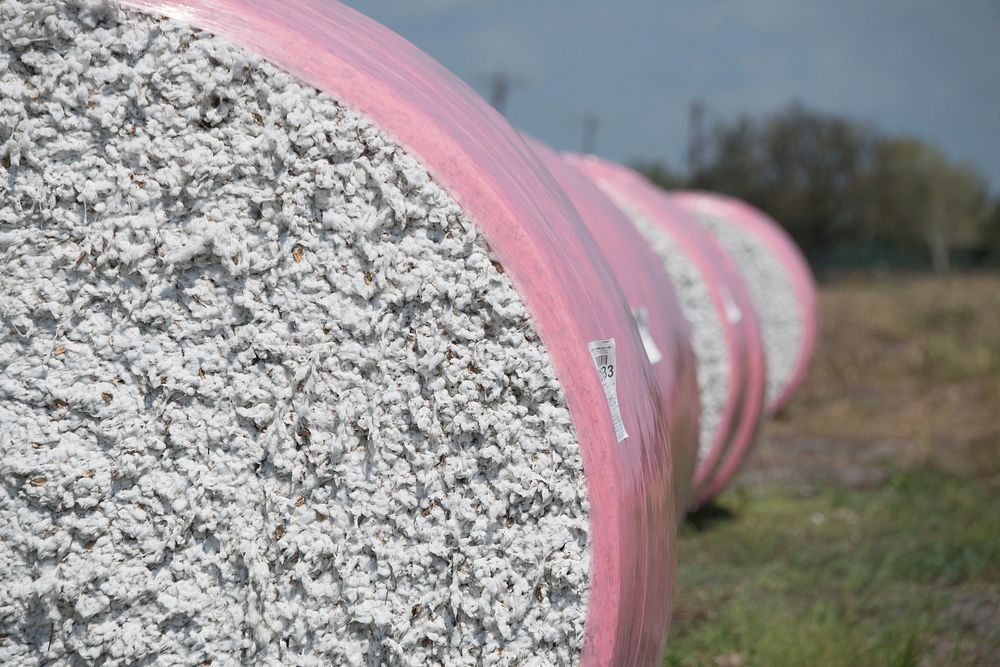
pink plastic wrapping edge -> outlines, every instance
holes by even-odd
[[[763,409],[765,385],[765,369],[760,329],[746,288],[736,266],[714,238],[707,232],[684,210],[672,202],[669,195],[629,168],[591,156],[570,158],[602,187],[619,197],[662,228],[678,243],[705,278],[724,326],[731,367],[723,417],[707,458],[699,464],[694,483],[695,499],[692,508],[705,504],[721,491],[738,472],[753,442]],[[731,302],[741,315],[735,323],[730,316]]]
[[[769,414],[773,414],[785,407],[805,379],[815,349],[818,331],[817,296],[815,281],[808,264],[795,243],[779,224],[761,211],[740,200],[719,194],[695,191],[673,193],[679,202],[706,202],[727,212],[726,220],[741,227],[748,232],[758,237],[775,255],[787,271],[802,315],[803,341],[798,353],[793,372],[784,386],[767,408]]]
[[[534,317],[554,364],[572,414],[585,467],[591,511],[591,587],[581,665],[655,664],[661,657],[670,616],[674,571],[674,512],[671,506],[671,462],[654,381],[638,333],[611,273],[569,203],[511,127],[456,77],[394,33],[339,3],[317,0],[125,0],[124,5],[184,22],[245,47],[369,117],[425,164],[429,173],[464,207],[505,267]],[[617,443],[603,390],[587,348],[588,341],[615,337],[618,345],[619,397],[629,438]]]
[[[663,358],[652,366],[660,394],[671,443],[673,482],[676,506],[679,512],[684,512],[693,499],[691,493],[698,452],[698,429],[700,414],[694,352],[691,345],[690,331],[669,276],[658,258],[624,213],[588,178],[552,149],[537,140],[526,138],[531,147],[567,195],[602,251],[623,290],[631,309],[646,308],[649,332]]]

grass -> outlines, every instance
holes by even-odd
[[[1000,412],[1000,276],[960,276],[947,279],[922,278],[840,283],[821,292],[822,336],[815,366],[799,400],[777,421],[765,429],[755,455],[737,484],[713,505],[688,520],[680,535],[678,587],[666,666],[877,666],[1000,665],[1000,431],[994,420]]]
[[[955,445],[975,458],[966,469],[977,470],[984,462],[993,465],[992,471],[1000,475],[1000,424],[994,419],[1000,396],[1000,275],[985,274],[943,278],[925,277],[844,282],[822,289],[820,301],[820,343],[811,373],[797,400],[767,433],[774,435],[801,435],[857,441],[898,439],[919,441],[942,452]],[[949,454],[938,458],[937,464],[958,469],[964,461]],[[979,461],[979,453],[965,451],[970,443],[983,450],[992,460]]]
[[[833,484],[795,488],[771,483],[725,495],[707,517],[695,516],[683,527],[680,543],[679,589],[666,665],[775,665],[855,666],[918,665],[923,656],[936,658],[927,664],[994,664],[1000,650],[1000,572],[1000,490],[933,467],[894,472],[879,489],[847,491]],[[985,606],[981,618],[966,618],[962,606]]]

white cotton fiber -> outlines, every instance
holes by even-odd
[[[624,202],[618,201],[619,205],[650,245],[662,262],[673,283],[684,316],[690,328],[692,345],[696,359],[696,370],[701,408],[699,432],[699,463],[706,460],[717,440],[727,398],[730,379],[730,361],[722,318],[714,302],[706,280],[687,254],[668,232]]]
[[[289,665],[572,664],[582,645],[590,571],[586,486],[578,446],[561,387],[522,301],[468,218],[415,160],[363,118],[240,49],[200,32],[99,3],[0,0],[0,649],[0,664],[284,664]]]
[[[702,203],[691,207],[696,219],[716,238],[733,260],[743,278],[760,326],[766,365],[766,403],[771,404],[778,398],[791,379],[804,344],[804,323],[802,310],[796,297],[790,273],[773,250],[758,236],[739,225],[725,219],[709,205]]]

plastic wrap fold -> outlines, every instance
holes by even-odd
[[[792,372],[766,410],[773,414],[786,405],[805,378],[815,348],[818,326],[816,289],[814,280],[808,264],[798,247],[778,223],[759,210],[740,200],[718,194],[702,192],[678,192],[672,194],[674,201],[683,207],[694,210],[708,206],[717,218],[740,228],[745,232],[759,239],[760,243],[772,252],[787,273],[788,279],[793,289],[802,328]]]
[[[699,405],[695,361],[688,327],[671,281],[660,260],[620,209],[588,178],[574,168],[552,149],[538,141],[529,139],[529,144],[568,196],[614,272],[637,322],[663,400],[662,409],[668,425],[673,458],[673,477],[676,502],[679,512],[684,512],[689,503],[698,450]]]
[[[697,268],[707,284],[724,330],[729,365],[729,377],[721,422],[706,456],[699,460],[694,482],[695,506],[702,504],[718,494],[739,470],[751,446],[762,414],[765,388],[765,369],[760,329],[744,282],[733,262],[714,238],[668,195],[632,169],[594,157],[567,156],[576,166],[590,177],[615,200],[644,216],[672,238]]]

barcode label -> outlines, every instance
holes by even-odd
[[[614,339],[589,342],[588,346],[604,389],[616,436],[617,442],[621,442],[628,437],[621,415],[617,394],[617,378],[616,347]]]
[[[643,345],[649,361],[651,365],[655,364],[661,361],[663,357],[661,352],[656,344],[649,327],[649,322],[648,311],[646,307],[641,307],[633,310],[633,316],[638,328]]]

